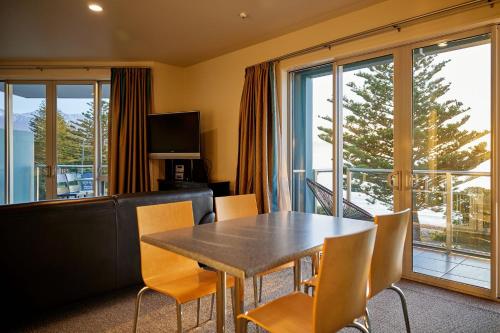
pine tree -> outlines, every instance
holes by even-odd
[[[77,164],[92,165],[94,158],[95,137],[94,114],[94,107],[92,102],[90,102],[86,111],[82,112],[82,117],[74,121],[66,121],[63,114],[59,109],[57,112],[56,129],[57,141],[57,156],[58,164]],[[29,126],[34,135],[35,164],[41,165],[45,165],[46,161],[46,148],[47,144],[46,129],[46,105],[44,100],[35,112],[29,122]],[[108,122],[109,106],[109,102],[103,101],[101,105],[101,127],[103,140],[102,144],[103,154],[103,164],[107,163]]]
[[[46,104],[44,99],[40,105],[33,115],[29,122],[29,127],[34,136],[34,164],[42,166],[46,164],[46,114]]]
[[[70,122],[69,126],[69,130],[79,143],[78,153],[79,152],[78,164],[85,165],[93,165],[95,156],[95,137],[94,114],[94,107],[93,102],[87,103],[88,107],[86,111],[82,112],[82,117]]]
[[[413,166],[415,170],[470,170],[491,158],[485,142],[480,140],[489,131],[471,131],[463,128],[470,118],[467,113],[470,109],[457,100],[443,100],[451,85],[438,75],[448,61],[435,62],[436,55],[417,55],[414,60],[413,105]],[[394,71],[392,62],[368,66],[368,71],[359,72],[354,75],[363,79],[363,83],[359,85],[353,82],[346,83],[357,99],[344,97],[342,106],[350,112],[344,119],[343,149],[344,167],[348,168],[393,169],[393,75]],[[354,174],[352,184],[352,190],[367,193],[370,202],[377,200],[392,208],[392,190],[386,184],[384,175],[375,176]],[[417,192],[414,202],[418,208],[430,207],[436,210],[442,210],[443,198],[436,195],[429,196],[422,192]],[[419,177],[417,186],[428,186],[438,192],[444,191],[444,177],[436,177],[424,175]],[[319,138],[332,144],[332,129],[327,127],[317,127],[320,131]],[[331,117],[324,115],[322,119],[332,122]],[[456,180],[454,186],[461,184]]]

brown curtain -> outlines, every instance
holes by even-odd
[[[111,107],[109,161],[109,194],[116,194],[142,192],[151,190],[148,155],[147,150],[147,116],[150,112],[152,107],[151,68],[111,68]]]
[[[260,214],[278,210],[289,209],[289,203],[288,180],[282,167],[281,140],[281,119],[277,105],[275,63],[264,63],[247,68],[245,72],[245,79],[240,107],[238,161],[236,183],[236,194],[255,193]]]

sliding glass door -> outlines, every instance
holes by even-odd
[[[365,215],[385,214],[394,210],[394,196],[390,181],[394,166],[394,86],[393,81],[394,63],[392,54],[378,57],[365,59],[353,62],[341,63],[337,64],[337,101],[338,119],[343,120],[337,125],[341,131],[339,138],[339,164],[337,169],[343,171],[338,180],[339,188],[342,188],[342,202],[338,201],[338,214],[345,217],[359,218]]]
[[[87,197],[94,196],[95,131],[94,84],[59,84],[56,86],[57,102],[56,149],[57,153],[57,194],[58,198]]]
[[[307,185],[307,180],[316,182],[330,190],[332,189],[332,123],[332,113],[333,109],[332,100],[333,87],[332,80],[332,63],[295,72],[292,79],[294,92],[293,96],[292,137],[291,141],[292,145],[292,206],[295,211],[316,212],[325,212],[325,208],[320,205]]]
[[[413,254],[413,272],[485,288],[490,288],[491,228],[491,152],[491,44],[489,33],[456,40],[444,40],[439,43],[413,48],[412,166]]]
[[[31,81],[0,81],[0,204],[27,202],[58,198],[63,199],[88,197],[107,194],[107,155],[107,147],[109,100],[109,83],[94,81],[81,82]]]
[[[293,87],[291,140],[293,209],[348,217],[368,219],[372,216],[410,208],[413,214],[405,245],[404,277],[487,297],[500,294],[498,283],[498,218],[494,208],[500,194],[492,181],[498,182],[498,171],[492,166],[499,149],[497,104],[498,94],[498,72],[492,66],[494,60],[498,62],[498,35],[496,28],[486,28],[375,53],[338,60],[331,65],[302,70],[291,75]],[[331,190],[332,212],[321,210],[305,183],[308,177]],[[330,166],[317,170],[314,160],[332,160]],[[316,82],[331,90],[331,95],[321,95],[322,89]],[[318,139],[328,148],[316,149]],[[323,179],[318,175],[328,172],[329,178]],[[314,123],[313,119],[320,119],[322,123]],[[319,157],[315,157],[315,151],[320,151]],[[324,105],[324,110],[314,105]]]

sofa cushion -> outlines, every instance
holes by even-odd
[[[0,206],[0,242],[2,249],[0,253],[0,266],[2,270],[0,282],[3,287],[3,300],[12,309],[26,311],[45,308],[65,303],[115,288],[116,282],[116,235],[115,202],[111,197],[107,198],[43,202]]]

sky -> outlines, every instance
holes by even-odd
[[[80,114],[82,111],[87,109],[87,103],[93,100],[93,95],[89,90],[88,94],[88,97],[84,98],[57,98],[57,109],[62,111],[68,114]],[[19,96],[14,95],[13,99],[14,113],[22,114],[25,113],[30,113],[37,109],[42,101],[46,98],[44,97],[30,98],[26,98]],[[88,86],[81,87],[86,91],[88,90]]]

